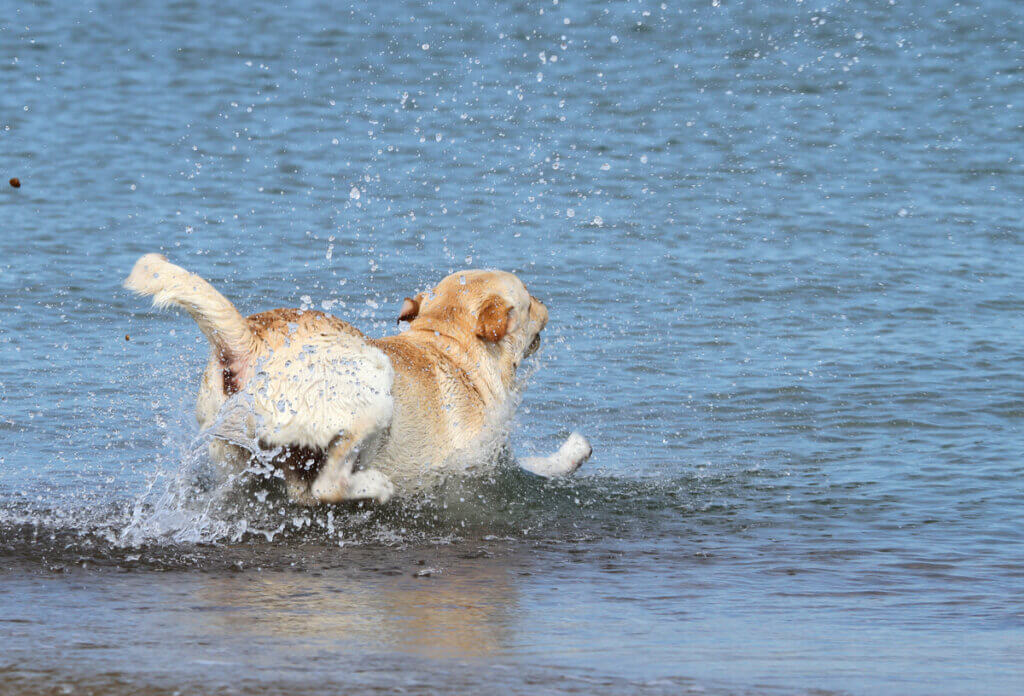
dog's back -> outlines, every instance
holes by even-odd
[[[255,412],[262,417],[261,440],[272,446],[300,446],[323,450],[340,434],[386,427],[391,418],[392,408],[391,390],[394,374],[391,364],[382,352],[369,344],[361,332],[341,320],[319,312],[288,309],[280,309],[249,316],[248,322],[257,342],[254,374],[242,389],[252,397]]]

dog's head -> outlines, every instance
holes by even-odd
[[[409,321],[411,330],[435,331],[459,342],[472,354],[478,346],[497,361],[509,377],[522,360],[537,350],[540,344],[540,334],[548,320],[548,310],[542,302],[530,294],[522,281],[512,273],[488,270],[466,270],[449,275],[431,290],[405,299],[398,320]]]

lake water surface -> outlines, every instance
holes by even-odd
[[[10,3],[0,15],[0,694],[412,693],[1017,694],[1024,692],[1024,8],[1015,1],[608,2],[260,3],[106,1]],[[544,483],[517,472],[507,457],[492,474],[452,483],[427,498],[368,508],[307,510],[214,477],[191,411],[207,345],[187,316],[155,312],[119,287],[136,257],[155,250],[209,279],[248,313],[285,305],[326,309],[374,336],[393,332],[400,299],[465,266],[514,270],[552,313],[515,421],[514,454],[550,452],[574,428],[588,435],[596,453],[573,481]]]

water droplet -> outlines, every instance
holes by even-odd
[[[359,200],[361,195],[360,191],[357,186],[353,186],[350,191],[350,199],[355,200]]]

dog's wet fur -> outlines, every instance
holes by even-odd
[[[503,425],[515,401],[515,373],[524,358],[536,351],[549,314],[546,307],[510,272],[471,269],[450,275],[429,290],[405,299],[397,318],[407,329],[393,336],[373,340],[340,319],[318,311],[279,308],[245,317],[206,281],[153,253],[140,258],[125,283],[130,290],[153,296],[156,306],[176,306],[190,313],[212,345],[197,402],[197,418],[204,429],[213,424],[227,399],[242,393],[253,406],[234,441],[255,440],[285,477],[290,498],[305,505],[368,498],[385,502],[393,493],[418,491],[462,465],[467,458],[500,446],[507,435]],[[210,444],[214,459],[243,467],[252,454],[221,438]],[[590,452],[589,443],[572,462],[563,463],[564,457],[536,470],[573,472]]]

